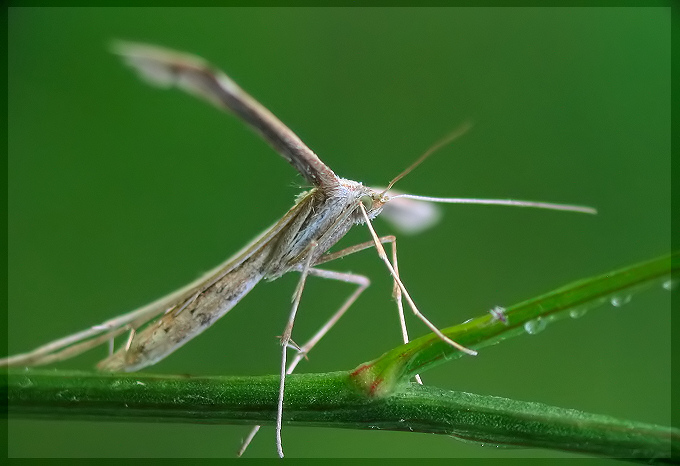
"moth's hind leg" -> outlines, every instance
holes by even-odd
[[[354,291],[344,302],[341,306],[322,326],[310,339],[300,346],[296,355],[286,368],[286,374],[291,374],[299,363],[328,332],[338,321],[359,297],[370,285],[370,280],[365,276],[356,274],[332,271],[323,269],[309,268],[307,274],[357,285],[357,287]],[[238,457],[243,454],[256,434],[259,430],[261,426],[254,426],[244,440],[238,452]],[[296,298],[301,291],[296,292]]]

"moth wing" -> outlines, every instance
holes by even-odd
[[[116,42],[113,47],[113,51],[124,58],[125,62],[138,72],[143,79],[149,83],[165,88],[176,87],[205,100],[222,109],[230,111],[243,120],[257,132],[309,182],[316,186],[327,189],[339,185],[339,180],[332,170],[322,162],[314,152],[301,141],[297,135],[268,110],[238,86],[233,80],[201,58],[181,52],[150,45],[126,42]]]

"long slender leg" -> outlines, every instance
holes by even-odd
[[[297,354],[284,373],[291,374],[298,364],[330,329],[370,284],[368,278],[364,276],[312,268],[306,264],[303,273],[339,280],[360,285],[357,289],[345,302],[342,306],[317,332],[311,339],[301,346]],[[392,236],[377,237],[374,233],[374,240],[349,247],[337,252],[324,255],[316,261],[315,265],[331,261],[375,246],[386,260],[386,254],[380,243],[392,243],[392,260],[397,265],[396,237]],[[403,290],[411,304],[415,309],[414,313],[429,323],[418,311],[400,280],[397,268],[393,268],[390,263],[390,270],[394,278],[395,283],[393,293],[397,303],[404,342],[409,342],[401,299]],[[259,430],[261,426],[254,426],[244,440],[238,453],[238,457],[244,453],[252,440]],[[280,439],[280,424],[282,417],[282,403],[280,403],[281,412],[277,414],[277,447],[281,456],[282,454]],[[296,313],[295,301],[299,306],[299,301],[306,277],[301,279],[295,291],[294,308]],[[416,375],[416,380],[422,384],[420,378]],[[431,329],[438,331],[430,322]],[[450,340],[442,334],[443,339]],[[285,361],[285,355],[281,359]]]
[[[309,270],[309,274],[314,275],[318,277],[340,281],[357,285],[358,287],[345,301],[342,305],[320,329],[304,344],[300,347],[300,351],[293,359],[288,369],[288,374],[292,373],[298,364],[338,321],[365,290],[370,284],[370,280],[366,277],[362,275],[313,268]]]
[[[317,263],[323,263],[366,249],[376,247],[375,241],[367,241],[344,249],[337,252],[323,255]],[[409,343],[409,338],[404,314],[401,289],[396,279],[394,279],[393,296],[397,304],[400,326],[404,343]],[[398,263],[397,258],[397,252],[396,237],[392,235],[378,237],[379,243],[391,243],[392,247],[392,263],[397,277],[399,277]],[[422,385],[422,380],[418,374],[414,377],[418,383]]]
[[[369,217],[363,204],[359,203],[360,208],[370,232],[374,240],[377,251],[380,258],[385,264],[397,283],[413,312],[421,321],[441,339],[452,346],[461,351],[471,355],[477,355],[477,351],[467,348],[452,340],[445,335],[420,312],[399,277],[387,256],[383,246],[373,227]]]
[[[318,265],[328,262],[368,249],[375,247],[375,242],[372,240],[348,247],[336,252],[331,253],[327,253],[321,256],[314,264],[315,268]],[[393,243],[396,241],[396,237],[392,235],[386,235],[378,238],[381,243]]]
[[[368,241],[341,250],[333,253],[324,254],[315,264],[316,265],[334,260],[366,249],[375,247],[375,241]],[[404,343],[409,343],[409,338],[405,318],[403,307],[401,288],[399,287],[398,282],[394,278],[393,296],[397,304],[400,326],[402,333],[402,338]],[[396,275],[399,276],[397,254],[396,237],[392,235],[378,237],[379,243],[391,243],[392,247],[392,261]],[[422,385],[422,380],[420,376],[416,374],[415,378],[418,383]]]
[[[376,247],[375,241],[368,241],[341,250],[337,252],[324,254],[314,265],[327,262],[370,248]],[[403,342],[408,344],[409,340],[404,313],[401,290],[396,279],[394,279],[393,296],[397,304],[399,320],[402,333]],[[378,237],[380,243],[391,243],[392,247],[392,261],[397,277],[399,276],[397,256],[396,237],[392,235]],[[418,374],[414,377],[418,383],[422,385],[422,380]]]
[[[361,275],[311,268],[308,273],[319,277],[341,281],[358,285],[357,289],[348,297],[342,305],[318,331],[306,342],[301,346],[297,354],[289,364],[286,373],[291,374],[299,363],[327,333],[344,314],[370,284],[370,280],[366,277]],[[239,457],[243,454],[261,427],[258,425],[253,427],[244,440],[237,454]]]
[[[401,290],[396,279],[394,279],[393,290],[393,296],[397,304],[400,325],[404,344],[408,343],[410,341],[406,324],[403,306],[402,295]],[[391,243],[392,247],[392,263],[397,277],[399,277],[399,272],[397,254],[397,250],[396,237]],[[423,383],[419,374],[416,374],[414,378],[418,384],[422,385]]]
[[[283,458],[284,454],[282,448],[281,432],[282,426],[283,402],[285,387],[285,378],[287,374],[287,351],[290,343],[293,326],[306,280],[309,273],[311,260],[314,251],[317,246],[316,242],[312,242],[311,246],[294,296],[291,312],[287,323],[281,338],[282,353],[280,381],[279,393],[277,409],[276,430],[276,438],[277,450],[279,457]]]
[[[357,284],[358,288],[354,292],[343,304],[339,310],[321,327],[313,337],[300,347],[298,353],[288,367],[286,373],[291,374],[298,364],[325,335],[370,284],[370,280],[365,276],[354,274],[331,271],[315,268],[310,268],[307,272],[311,275]],[[315,266],[321,264],[350,255],[363,250],[375,247],[375,241],[368,241],[341,250],[336,252],[323,255],[315,262]],[[406,344],[409,340],[404,316],[401,289],[395,279],[393,292],[398,308],[403,339]],[[237,454],[240,458],[245,451],[259,430],[261,426],[255,425],[245,438]],[[393,264],[397,265],[396,237],[391,235],[378,238],[380,243],[391,243]],[[422,384],[420,376],[416,375],[417,382]],[[296,296],[300,287],[301,280],[296,289]],[[394,269],[398,276],[398,266]]]

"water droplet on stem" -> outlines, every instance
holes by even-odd
[[[632,298],[631,295],[615,295],[610,298],[610,300],[611,304],[615,307],[620,307],[630,302]]]
[[[577,319],[583,316],[587,313],[588,309],[585,307],[578,307],[570,310],[569,309],[569,314],[570,318]]]
[[[524,324],[525,331],[529,334],[536,334],[544,330],[547,325],[546,321],[540,317],[529,321]]]

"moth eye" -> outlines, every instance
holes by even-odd
[[[366,210],[370,210],[372,208],[373,204],[373,199],[368,195],[362,195],[360,199],[361,203],[362,203]]]

